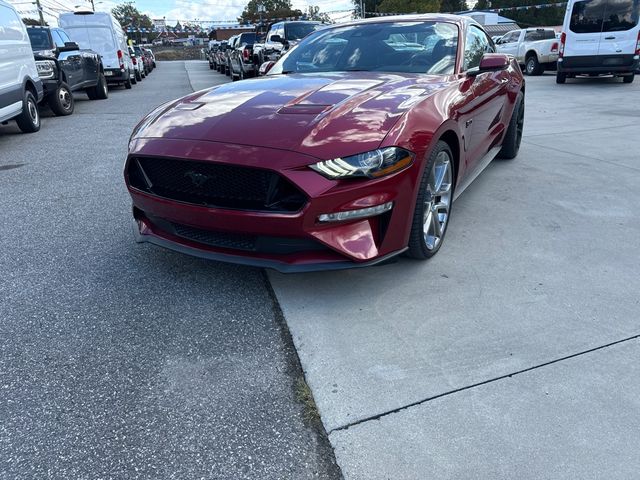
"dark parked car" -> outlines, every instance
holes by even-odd
[[[450,219],[452,202],[496,156],[511,159],[517,155],[523,133],[525,80],[515,58],[493,52],[495,46],[480,24],[469,17],[439,14],[376,18],[335,25],[309,35],[271,68],[265,78],[216,86],[160,106],[139,123],[132,134],[124,176],[131,195],[138,239],[188,254],[216,260],[271,267],[283,271],[303,271],[372,265],[404,252],[415,259],[429,259],[441,249]]]
[[[50,27],[28,27],[28,33],[38,68],[39,74],[44,86],[45,98],[53,112],[57,115],[70,115],[74,109],[73,93],[83,89],[91,99],[106,99],[108,95],[108,88],[100,55],[91,50],[80,50],[77,44],[71,41],[63,29]]]
[[[133,48],[136,56],[138,60],[143,62],[144,72],[145,76],[149,74],[153,69],[152,63],[150,57],[147,55],[142,47],[136,45]]]
[[[143,47],[143,52],[144,50],[145,55],[150,61],[151,66],[151,70],[155,69],[156,67],[156,61],[155,56],[152,50],[148,48]]]
[[[307,21],[285,21],[272,24],[266,35],[265,43],[253,45],[254,61],[258,66],[267,61],[276,61],[287,51],[305,37],[324,25],[319,22]]]
[[[253,46],[256,40],[256,34],[253,32],[241,33],[235,42],[235,47],[229,52],[230,66],[230,74],[233,80],[239,80],[256,75],[257,71],[257,67],[254,63]]]

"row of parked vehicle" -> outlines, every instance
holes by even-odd
[[[573,78],[579,75],[597,76],[602,75],[611,75],[622,78],[624,83],[632,83],[636,73],[640,73],[640,6],[636,0],[570,0],[567,6],[561,34],[557,35],[553,29],[533,28],[514,30],[495,40],[497,51],[514,56],[528,75],[540,75],[547,70],[556,70],[556,83],[564,84],[567,78]]]
[[[24,133],[37,132],[40,128],[40,117],[38,104],[47,104],[56,116],[72,115],[74,108],[74,95],[84,91],[91,100],[101,100],[109,98],[109,85],[121,85],[128,89],[151,73],[156,66],[154,54],[150,49],[128,45],[126,35],[115,18],[109,13],[78,10],[74,13],[62,13],[59,18],[59,27],[25,26],[15,9],[4,0],[0,0],[0,90],[0,123],[5,124],[13,118]]]
[[[219,41],[210,41],[208,48],[208,58],[210,68],[231,77],[233,81],[264,74],[260,67],[270,62],[275,62],[286,52],[310,33],[324,26],[321,22],[310,21],[283,21],[272,24],[264,37],[264,41],[261,41],[255,32],[246,32],[231,37],[227,40]]]

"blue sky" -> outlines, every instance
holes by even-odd
[[[139,10],[155,19],[166,17],[168,23],[173,23],[177,20],[199,20],[206,21],[235,20],[241,13],[248,0],[135,0],[135,5]],[[320,6],[321,11],[332,11],[352,8],[352,0],[292,0],[293,7],[305,11],[308,5]],[[88,0],[41,0],[46,15],[49,21],[53,20],[57,12],[73,10],[76,5],[88,4]],[[23,16],[37,17],[37,12],[33,11],[35,7],[26,0],[8,0],[14,3]],[[96,10],[108,11],[114,6],[122,2],[110,0],[95,0]]]

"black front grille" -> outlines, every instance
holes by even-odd
[[[138,209],[134,207],[134,217],[139,219],[145,217],[157,228],[176,236],[202,244],[215,247],[228,249],[270,254],[287,254],[311,251],[329,250],[326,246],[312,239],[285,237],[262,236],[207,230],[171,222],[154,216],[146,215]]]
[[[197,205],[212,207],[247,210],[282,212],[295,212],[300,210],[307,201],[306,195],[277,173],[269,170],[215,163],[153,157],[135,157],[130,159],[128,173],[130,183],[132,187],[164,198]]]

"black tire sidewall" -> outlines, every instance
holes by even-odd
[[[407,255],[413,258],[420,259],[428,259],[434,256],[439,251],[443,244],[450,224],[455,191],[456,173],[454,158],[450,147],[446,142],[439,140],[429,155],[418,186],[417,193],[412,220],[412,224],[408,247]],[[446,151],[450,159],[452,170],[452,180],[451,203],[449,207],[449,217],[446,223],[444,232],[439,243],[436,248],[429,250],[426,245],[423,232],[424,200],[428,183],[429,176],[434,163],[438,155],[441,151]]]
[[[74,104],[75,104],[73,95],[69,87],[66,83],[61,83],[56,90],[50,97],[48,103],[52,111],[58,116],[64,116],[71,115],[74,110]],[[69,109],[65,109],[62,104],[60,100],[60,90],[65,89],[69,95],[71,100]]]
[[[25,133],[33,133],[39,131],[41,126],[41,118],[38,110],[37,99],[31,91],[25,90],[23,98],[23,112],[16,118],[16,122],[21,131]],[[37,121],[35,125],[29,113],[29,104],[32,103],[38,112],[37,115]]]

